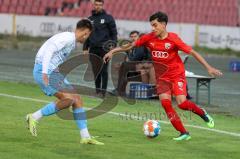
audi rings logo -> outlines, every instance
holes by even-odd
[[[152,51],[152,56],[156,58],[165,58],[165,59],[169,57],[169,56],[168,52],[156,51]]]
[[[42,33],[54,33],[56,29],[56,27],[55,23],[49,22],[43,22],[42,24],[41,22],[40,29]]]

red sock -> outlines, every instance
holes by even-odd
[[[161,99],[161,103],[163,107],[164,108],[166,113],[168,117],[175,129],[181,133],[185,133],[187,132],[182,123],[181,120],[176,112],[173,108],[170,100],[166,99],[162,100]]]
[[[200,108],[194,103],[188,100],[185,101],[181,104],[177,106],[180,106],[178,107],[184,110],[188,110],[191,111],[200,116],[203,116],[205,114],[203,110]]]

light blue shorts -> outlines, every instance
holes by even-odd
[[[42,78],[42,65],[40,64],[35,64],[34,66],[33,75],[34,79],[40,87],[41,89],[46,95],[51,96],[55,95],[58,92],[70,90],[73,90],[73,88],[67,80],[61,73],[57,72],[53,72],[49,74],[48,73],[49,83],[50,84],[46,85],[45,84]]]

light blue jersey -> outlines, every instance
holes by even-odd
[[[56,70],[60,64],[61,64],[66,61],[68,57],[75,48],[76,42],[75,33],[71,32],[64,32],[55,35],[46,41],[39,50],[36,56],[34,69],[33,72],[34,79],[41,88],[44,93],[49,96],[53,95],[59,91],[65,89],[71,89],[71,86],[70,86],[68,81],[58,72],[56,72]],[[43,73],[48,74],[49,80],[49,84],[45,86],[42,75]]]
[[[46,41],[39,50],[36,56],[35,63],[35,64],[39,64],[42,65],[42,73],[50,74],[48,73],[50,73],[66,60],[71,53],[75,48],[76,44],[76,40],[75,33],[71,32],[64,32],[55,35]]]

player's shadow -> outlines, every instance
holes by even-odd
[[[97,56],[92,54],[90,55],[79,54],[71,58],[59,66],[58,71],[61,75],[59,79],[57,76],[57,81],[55,74],[51,74],[50,77],[50,81],[51,81],[50,85],[55,89],[66,92],[67,93],[79,94],[92,97],[99,98],[99,96],[97,96],[95,92],[95,88],[90,87],[88,86],[84,86],[80,84],[75,84],[75,85],[68,83],[67,84],[64,82],[65,78],[69,74],[76,68],[82,65],[88,64],[87,68],[88,66],[89,68],[89,58],[91,58],[95,60],[96,64],[95,71],[100,72],[103,65],[103,60]],[[110,95],[110,93],[107,93],[105,97],[100,97],[102,98],[102,102],[98,105],[91,109],[87,111],[86,112],[88,120],[90,118],[94,118],[98,116],[106,113],[110,111],[117,106],[118,102],[118,98],[115,96]],[[67,109],[64,111],[60,111],[58,114],[59,117],[66,120],[73,120],[73,117],[72,112]],[[80,118],[84,114],[79,113]],[[62,85],[60,84],[64,83],[63,87],[61,87]],[[86,73],[85,71],[84,78]]]

